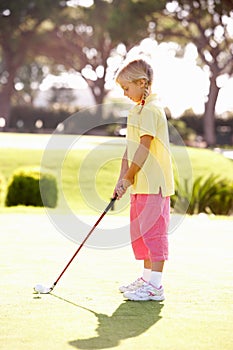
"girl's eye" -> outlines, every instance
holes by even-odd
[[[121,86],[123,87],[121,88],[125,91],[128,91],[128,87]]]

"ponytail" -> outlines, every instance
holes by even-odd
[[[143,97],[141,101],[141,107],[139,111],[139,114],[141,114],[143,108],[145,103],[145,101],[149,94],[149,84],[147,79],[145,82],[145,85]]]

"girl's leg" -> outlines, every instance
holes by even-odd
[[[139,219],[140,213],[143,208],[143,204],[140,209],[140,204],[137,203],[137,195],[131,195],[130,212],[130,227],[131,243],[134,254],[136,259],[139,260],[149,259],[148,250],[148,249],[145,244],[143,238],[141,234],[140,223]],[[151,269],[151,266],[148,268]]]
[[[150,260],[148,259],[146,260],[144,260],[144,267],[145,269],[149,269],[152,270],[152,264]]]
[[[165,199],[165,201],[162,206],[162,212],[155,225],[146,233],[144,237],[144,241],[147,246],[148,243],[148,248],[150,252],[149,254],[150,256],[148,260],[144,262],[144,266],[151,267],[152,272],[151,273],[150,281],[149,282],[153,285],[158,288],[162,285],[162,275],[165,261],[168,257],[168,240],[167,231],[168,227],[170,206],[169,205],[169,199]],[[155,231],[157,233],[154,235]]]
[[[152,265],[151,267],[151,262],[148,258],[147,260],[144,260],[144,265],[142,277],[144,281],[149,282],[151,278],[151,271]]]
[[[161,198],[161,206],[159,205],[155,206],[153,201],[149,210],[143,213],[144,219],[142,224],[140,217],[145,208],[145,204],[150,199],[146,196],[131,196],[131,237],[133,249],[136,259],[144,259],[143,279],[146,281],[150,281],[153,285],[159,288],[161,284],[162,275],[165,259],[167,259],[167,233],[166,231],[167,227],[163,227],[166,223],[167,216],[163,211],[169,211],[168,199]],[[154,232],[159,229],[164,233],[158,237],[154,238]],[[141,230],[143,226],[143,232],[147,232],[145,236],[141,236]],[[139,201],[136,197],[140,197]],[[156,216],[159,220],[155,220]],[[157,223],[154,224],[153,220]],[[159,261],[156,260],[160,257]],[[162,216],[165,214],[165,218]],[[147,229],[149,224],[149,230]]]
[[[160,261],[152,262],[151,264],[152,268],[151,266],[152,271],[161,272],[161,273],[163,272],[164,262],[166,261],[162,260],[164,261]]]
[[[148,258],[153,264],[151,267],[153,271],[162,272],[164,265],[164,261],[168,259],[168,228],[169,220],[170,202],[169,198],[165,198],[158,196],[155,200],[154,205],[149,207],[148,213],[149,212],[148,216],[144,216],[144,220],[142,223],[143,227],[142,228],[144,233],[143,237],[144,243],[149,250],[149,254]],[[156,219],[149,228],[147,225],[150,220],[148,219],[149,213],[153,218],[157,218]],[[159,207],[159,215],[156,213]]]
[[[154,286],[159,289],[162,284],[162,274],[164,265],[164,261],[158,261],[156,262],[152,262],[152,270],[150,280],[149,282]]]
[[[144,267],[145,269],[149,269],[153,271],[161,272],[163,271],[164,263],[165,261],[152,262],[148,259],[149,260],[144,260]]]
[[[144,272],[145,276],[148,276],[148,278],[143,278],[147,281],[157,288],[158,288],[161,286],[162,282],[162,275],[164,264],[165,261],[160,261],[152,262],[149,260],[144,260]]]

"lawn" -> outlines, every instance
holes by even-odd
[[[84,247],[61,279],[51,295],[33,295],[33,286],[37,283],[46,283],[50,285],[57,277],[77,248],[77,245],[58,233],[46,216],[39,215],[1,214],[1,223],[0,248],[1,290],[0,349],[32,350],[43,349],[56,350],[95,349],[180,350],[231,350],[233,346],[232,324],[233,318],[232,250],[233,248],[232,219],[217,220],[206,216],[186,217],[173,234],[169,236],[170,244],[170,259],[166,266],[163,282],[167,299],[163,302],[127,302],[118,291],[118,286],[135,278],[141,270],[141,263],[135,262],[129,245],[116,249],[96,249]],[[114,226],[127,225],[127,217],[117,217],[117,222],[113,220],[115,216],[108,216],[103,219],[102,227],[110,227],[107,234],[112,235]],[[93,225],[93,218],[89,218],[89,223]],[[102,234],[94,232],[93,236]]]
[[[170,247],[170,258],[166,266],[163,282],[167,299],[163,302],[127,302],[118,291],[118,286],[135,278],[141,273],[141,263],[134,260],[129,241],[127,210],[127,200],[112,212],[106,215],[72,264],[62,277],[52,294],[39,296],[33,293],[33,286],[38,283],[52,284],[56,279],[76,250],[78,246],[96,221],[98,214],[95,205],[102,210],[109,198],[118,175],[121,157],[124,147],[121,140],[116,144],[112,144],[113,139],[99,139],[86,137],[80,148],[76,147],[65,153],[61,150],[48,152],[48,159],[44,158],[43,149],[48,138],[43,135],[4,135],[4,139],[13,138],[0,149],[1,172],[7,181],[14,170],[20,166],[45,164],[61,178],[60,189],[69,204],[79,215],[79,220],[75,228],[76,237],[70,240],[60,233],[42,208],[29,208],[23,207],[1,208],[0,263],[1,276],[0,285],[1,294],[0,341],[0,349],[35,350],[39,349],[60,350],[84,349],[155,350],[231,350],[233,346],[232,324],[233,320],[233,306],[232,259],[233,241],[232,230],[233,218],[208,216],[204,215],[182,217],[172,214],[173,229],[169,235]],[[187,175],[187,153],[191,163],[194,177],[201,174],[218,173],[232,178],[233,163],[210,150],[186,149],[172,146],[173,156],[182,174]],[[107,243],[104,250],[102,242],[105,238]],[[125,240],[119,241],[123,231]],[[65,223],[69,224],[68,216]]]
[[[67,148],[61,146],[60,138],[55,144],[57,149],[47,147],[45,152],[44,150],[49,139],[49,135],[24,135],[4,134],[4,140],[7,145],[10,145],[10,138],[12,146],[7,148],[0,148],[0,172],[5,178],[7,182],[15,169],[22,166],[36,166],[41,165],[53,171],[57,178],[60,192],[60,200],[59,205],[61,209],[68,205],[72,210],[82,214],[95,214],[101,211],[111,196],[113,189],[118,177],[121,158],[124,151],[124,139],[120,138],[105,138],[86,136],[81,138],[69,136],[65,136],[65,141],[61,144],[67,146]],[[233,169],[233,162],[225,158],[221,155],[210,150],[205,150],[186,147],[172,146],[172,151],[174,168],[181,178],[195,178],[200,175],[205,176],[214,174],[229,178],[232,181]],[[128,197],[117,204],[115,209],[118,213],[123,215],[128,212]],[[25,208],[17,208],[17,210],[25,210]],[[29,212],[34,208],[28,208]]]

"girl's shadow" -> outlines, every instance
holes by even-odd
[[[68,343],[78,349],[98,349],[111,348],[119,345],[121,340],[135,337],[145,332],[153,325],[161,319],[160,313],[163,306],[161,303],[152,301],[142,302],[126,301],[120,305],[111,316],[104,314],[97,313],[91,310],[88,311],[92,312],[98,319],[98,326],[96,330],[98,336],[85,339],[76,339]]]

